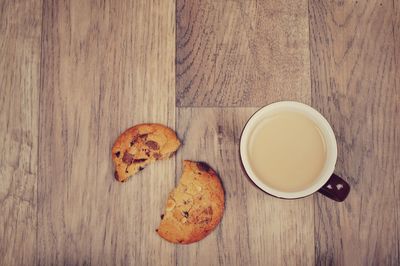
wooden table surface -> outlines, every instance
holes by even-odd
[[[400,2],[396,0],[338,0],[334,1],[306,0],[265,1],[255,0],[97,0],[0,0],[0,265],[314,265],[399,265],[400,255]],[[338,158],[336,173],[343,176],[353,188],[345,203],[336,203],[317,194],[298,200],[283,200],[271,197],[255,187],[241,168],[238,147],[241,131],[247,119],[260,107],[279,100],[296,100],[312,105],[330,121],[338,140]],[[211,235],[196,244],[177,246],[164,241],[155,233],[168,193],[179,180],[183,159],[206,161],[219,172],[226,192],[226,209],[222,222]],[[184,144],[173,159],[155,164],[123,184],[114,181],[110,150],[115,138],[126,128],[141,122],[159,122],[176,129]]]

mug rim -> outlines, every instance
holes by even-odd
[[[267,193],[276,197],[288,199],[294,199],[309,196],[317,191],[327,182],[334,171],[337,159],[337,142],[332,128],[324,116],[315,109],[308,105],[300,102],[292,101],[279,101],[267,105],[257,110],[247,121],[242,131],[240,139],[240,157],[245,170],[250,179],[262,190]],[[250,165],[247,152],[248,142],[250,135],[258,124],[255,122],[267,116],[267,114],[274,110],[276,111],[280,108],[286,108],[299,110],[310,119],[314,121],[322,132],[325,140],[330,145],[327,149],[327,158],[324,167],[316,181],[310,186],[300,191],[290,192],[282,191],[267,185],[259,179],[252,169]]]

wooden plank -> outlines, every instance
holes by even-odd
[[[256,187],[245,174],[242,168],[239,153],[239,143],[241,131],[247,120],[256,110],[255,108],[179,108],[177,118],[177,129],[179,134],[184,140],[184,144],[177,157],[177,164],[178,173],[180,172],[183,159],[187,159],[207,162],[219,173],[226,193],[225,212],[221,223],[216,230],[202,241],[186,246],[177,246],[177,265],[306,265],[314,265],[314,223],[313,196],[293,201],[278,199],[268,195]]]
[[[318,196],[315,207],[316,241],[316,261],[321,264],[340,265],[398,265],[399,259],[398,244],[398,233],[396,229],[398,206],[394,192],[395,173],[400,145],[396,133],[400,116],[399,109],[399,90],[395,83],[395,50],[398,46],[393,37],[393,1],[324,1],[310,0],[310,28],[312,91],[312,103],[319,108],[332,124],[338,140],[338,152],[337,173],[344,176],[349,182],[352,188],[349,197],[344,203],[339,204]]]
[[[307,0],[271,1],[241,0],[237,1],[189,0],[177,0],[177,32],[176,41],[177,45],[176,88],[178,106],[262,106],[273,101],[296,99],[310,96],[310,94],[304,95],[305,89],[310,87],[308,13]],[[293,92],[288,96],[287,91]]]
[[[77,1],[56,1],[44,0],[42,91],[40,98],[40,126],[38,202],[38,221],[40,225],[38,233],[38,256],[40,265],[78,264],[109,265],[154,265],[175,263],[175,247],[165,242],[155,233],[169,188],[174,186],[174,160],[161,162],[143,171],[123,184],[114,181],[110,150],[114,141],[121,132],[132,125],[143,122],[158,122],[174,127],[175,123],[175,74],[174,70],[175,48],[174,40],[175,26],[175,1]]]
[[[41,19],[42,5],[40,1],[6,1],[0,1],[0,126],[0,254],[0,265],[36,265],[37,196],[37,191],[38,113],[39,103],[38,98],[40,79],[40,57]]]
[[[397,97],[395,100],[397,103],[395,111],[395,121],[400,121],[400,58],[400,49],[399,45],[400,41],[400,1],[393,1],[394,6],[393,11],[393,26],[395,58],[394,57],[396,71],[395,76],[395,86]],[[394,123],[395,137],[394,143],[397,144],[397,150],[395,150],[394,160],[395,164],[395,170],[394,177],[395,181],[394,185],[395,189],[396,202],[400,202],[400,162],[400,123],[396,122],[398,123]],[[397,227],[397,256],[400,257],[400,211],[398,206],[396,219]]]

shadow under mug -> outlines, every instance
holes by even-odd
[[[331,199],[341,202],[346,198],[350,191],[350,187],[348,183],[334,173],[335,166],[337,159],[337,145],[334,133],[329,123],[318,111],[307,105],[302,103],[291,101],[281,101],[266,106],[260,109],[249,118],[242,132],[240,143],[240,154],[242,162],[246,172],[250,178],[259,188],[268,193],[279,198],[292,199],[301,198],[313,194],[317,191]],[[324,138],[326,146],[326,160],[322,170],[318,178],[308,187],[300,191],[292,192],[281,191],[269,186],[260,180],[253,171],[249,162],[248,149],[248,145],[251,134],[257,125],[266,118],[285,111],[291,111],[300,113],[314,122],[320,130]]]

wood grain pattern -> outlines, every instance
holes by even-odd
[[[307,0],[272,1],[240,0],[236,1],[188,0],[177,0],[177,36],[176,79],[177,106],[261,106],[267,103],[285,99],[297,99],[310,96],[309,90],[305,96],[304,88],[310,88],[308,28]],[[291,91],[290,96],[285,93]]]
[[[312,103],[319,108],[332,124],[338,139],[338,154],[337,173],[343,175],[351,184],[352,190],[348,199],[340,205],[326,199],[318,197],[315,204],[316,242],[316,259],[320,264],[341,265],[399,265],[399,236],[396,230],[398,205],[395,195],[396,168],[399,162],[397,156],[400,150],[398,135],[400,116],[398,107],[400,102],[400,93],[395,81],[396,77],[395,63],[399,60],[394,51],[399,47],[394,38],[393,20],[396,15],[393,7],[394,1],[319,1],[311,0],[310,5],[310,33],[312,77]]]
[[[0,0],[0,265],[313,265],[397,265],[400,260],[400,163],[400,2],[395,0],[341,1],[293,0],[287,1],[227,0],[221,1],[199,0],[156,0],[20,1]],[[345,203],[335,203],[319,195],[292,201],[281,200],[268,196],[253,185],[241,169],[238,147],[241,130],[255,108],[284,98],[311,104],[323,113],[331,123],[338,139],[337,173],[347,179],[353,189]],[[178,181],[183,159],[206,161],[219,172],[226,192],[226,211],[221,223],[211,235],[197,243],[185,246],[175,246],[163,240],[155,233],[168,193]],[[156,163],[122,185],[114,180],[110,151],[114,140],[127,127],[142,122],[159,122],[176,129],[185,144],[174,159]]]
[[[40,49],[42,6],[40,1],[0,1],[0,152],[0,265],[32,265],[36,263],[36,235],[37,221],[36,217],[37,203],[37,177],[38,127],[38,103],[40,68]]]
[[[113,177],[113,168],[110,154],[112,145],[117,136],[128,127],[141,122],[158,122],[174,127],[175,119],[174,60],[175,56],[174,35],[175,30],[174,1],[56,1],[44,0],[43,24],[42,91],[40,95],[39,170],[38,195],[38,264],[43,265],[59,264],[128,265],[142,265],[171,264],[175,262],[175,247],[160,239],[155,232],[168,190],[174,183],[174,160],[162,161],[123,184],[116,182]]]
[[[393,9],[393,23],[394,45],[394,50],[395,58],[394,56],[395,70],[395,88],[397,96],[397,99],[394,99],[395,103],[396,103],[394,112],[395,120],[396,122],[392,125],[395,131],[394,134],[394,142],[398,150],[394,150],[394,182],[395,180],[394,186],[395,190],[396,202],[400,202],[400,137],[400,123],[398,122],[400,119],[400,54],[400,1],[393,1],[394,6]],[[400,210],[397,205],[396,214],[397,214],[396,218],[397,230],[396,234],[397,240],[397,255],[400,259]]]
[[[245,174],[241,166],[239,154],[239,143],[241,131],[247,120],[257,109],[251,108],[178,108],[177,127],[178,133],[184,140],[184,145],[178,154],[176,164],[179,173],[181,163],[183,159],[207,162],[218,172],[223,183],[226,197],[225,212],[221,223],[213,233],[200,242],[190,245],[177,247],[177,265],[314,265],[314,223],[313,196],[294,201],[286,201],[269,196],[256,187]]]

